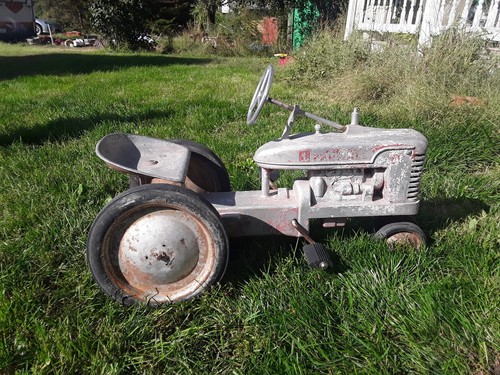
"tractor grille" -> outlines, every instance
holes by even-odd
[[[425,155],[415,155],[412,165],[410,181],[407,195],[407,199],[412,201],[416,201],[419,199],[420,191],[420,184],[421,176],[424,170]]]

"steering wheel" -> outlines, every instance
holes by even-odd
[[[274,69],[272,65],[268,65],[258,84],[250,104],[247,115],[247,125],[253,125],[256,121],[261,111],[269,96],[270,88],[272,84],[274,73]]]

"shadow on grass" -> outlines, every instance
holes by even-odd
[[[472,215],[479,215],[482,211],[489,212],[490,207],[486,203],[479,199],[463,197],[465,198],[437,198],[423,201],[420,207],[420,213],[418,217],[418,222],[424,231],[429,232],[444,229],[454,222],[459,222]]]
[[[281,236],[239,238],[231,240],[231,254],[226,274],[224,278],[224,282],[235,283],[245,281],[253,277],[261,277],[264,273],[272,271],[279,260],[294,253],[296,258],[302,258],[304,265],[307,265],[302,249],[307,242],[303,239]],[[479,199],[461,198],[445,199],[435,199],[423,202],[417,219],[418,223],[426,233],[430,241],[429,245],[432,245],[432,233],[438,230],[445,229],[452,223],[462,221],[471,215],[477,215],[484,211],[489,212],[489,206]],[[348,239],[359,235],[360,230],[373,234],[375,230],[388,221],[407,220],[409,218],[395,217],[389,218],[357,218],[349,221],[345,227],[337,231],[341,239]],[[311,237],[321,243],[326,243],[328,236],[332,234],[332,229],[325,229],[318,223],[311,223]],[[329,249],[329,253],[334,265],[328,272],[336,274],[349,271],[348,267],[341,257],[333,249]]]
[[[253,277],[261,277],[264,273],[272,271],[279,260],[286,257],[297,248],[297,238],[282,236],[267,236],[265,237],[253,237],[231,238],[230,243],[230,257],[227,269],[224,276],[223,281],[231,283],[237,283],[245,281]]]
[[[60,76],[72,74],[85,74],[102,71],[114,71],[130,67],[143,66],[193,65],[200,65],[209,63],[212,60],[204,58],[185,58],[161,55],[116,55],[94,54],[67,54],[61,53],[52,54],[46,54],[23,56],[0,56],[0,80],[7,80],[23,76],[46,75],[53,75]]]
[[[235,238],[230,240],[230,257],[227,269],[223,279],[224,282],[233,283],[240,283],[254,277],[261,277],[266,273],[272,273],[281,260],[291,255],[307,268],[307,262],[304,255],[303,248],[307,243],[304,239],[284,236],[269,236],[267,237]],[[348,268],[343,260],[334,250],[327,247],[328,253],[334,265],[325,272],[336,274],[342,273],[348,270]],[[312,234],[314,239],[321,243],[325,243],[327,239],[315,231]]]
[[[126,122],[168,118],[173,115],[173,111],[147,111],[149,112],[133,115],[122,116],[111,113],[100,114],[86,118],[62,118],[51,121],[44,125],[38,125],[28,128],[20,128],[10,134],[0,134],[0,147],[6,147],[17,141],[21,141],[25,144],[40,145],[47,141],[52,141],[65,140],[81,136],[84,132],[92,129],[100,123],[107,121],[110,122]]]

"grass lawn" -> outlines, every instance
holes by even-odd
[[[259,77],[271,59],[118,54],[0,44],[0,373],[114,374],[147,373],[229,373],[244,374],[459,373],[486,374],[500,364],[500,175],[498,99],[480,108],[465,105],[434,116],[386,116],[369,106],[361,115],[361,123],[383,127],[412,127],[426,135],[429,145],[419,222],[429,238],[430,247],[419,252],[406,250],[390,251],[352,223],[342,230],[318,231],[315,237],[327,244],[338,264],[331,273],[309,269],[301,253],[302,241],[285,238],[254,238],[232,241],[228,271],[219,285],[195,300],[154,309],[141,306],[125,308],[108,299],[93,280],[85,260],[87,234],[92,221],[107,201],[128,187],[127,176],[109,170],[93,152],[99,139],[110,132],[126,132],[162,138],[185,138],[207,145],[226,163],[233,190],[257,189],[260,181],[251,157],[259,145],[280,136],[288,114],[276,108],[266,107],[254,127],[245,125],[246,110]],[[277,69],[272,93],[276,98],[345,124],[353,108],[335,102],[335,93],[292,79],[287,69]],[[313,123],[301,119],[296,130],[312,129]]]

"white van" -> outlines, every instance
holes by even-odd
[[[9,41],[24,40],[35,35],[35,25],[34,18],[33,0],[0,0],[0,41]]]

